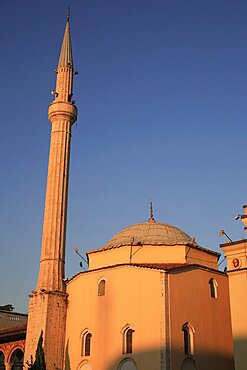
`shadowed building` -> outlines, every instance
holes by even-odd
[[[12,311],[0,310],[0,370],[21,370],[22,368],[24,353],[26,332],[27,322],[27,315],[19,313]]]
[[[25,326],[27,322],[27,315],[13,311],[0,310],[0,330],[3,329],[11,328],[19,326]]]

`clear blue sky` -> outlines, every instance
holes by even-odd
[[[71,24],[74,64],[79,73],[75,80],[74,93],[79,111],[78,123],[73,129],[70,177],[67,240],[66,275],[69,277],[79,271],[79,257],[73,252],[76,245],[81,252],[101,246],[120,230],[129,225],[147,220],[149,216],[149,200],[153,199],[155,220],[175,225],[196,238],[197,242],[205,247],[219,251],[219,243],[226,241],[218,236],[222,228],[235,240],[244,237],[242,223],[233,219],[247,201],[246,141],[247,135],[247,2],[238,0],[185,0],[75,0],[71,2]],[[64,0],[0,0],[0,34],[1,56],[0,60],[1,102],[0,117],[1,129],[0,164],[1,173],[0,214],[0,280],[1,304],[11,303],[20,311],[27,311],[29,291],[35,289],[39,261],[50,130],[50,124],[47,119],[47,108],[52,99],[50,92],[55,86],[55,74],[65,23],[68,2]]]

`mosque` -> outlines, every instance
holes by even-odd
[[[67,280],[64,274],[69,163],[72,126],[77,119],[77,108],[73,99],[73,80],[74,72],[70,32],[70,21],[68,16],[57,69],[56,88],[53,92],[54,100],[49,106],[48,117],[51,124],[51,136],[39,276],[35,290],[31,291],[26,337],[14,335],[18,331],[16,326],[11,329],[0,330],[0,370],[21,369],[34,359],[38,341],[42,332],[46,366],[47,370],[206,370],[242,370],[247,368],[247,324],[244,316],[247,311],[246,291],[247,287],[247,239],[221,245],[227,261],[227,272],[218,270],[219,253],[202,247],[192,238],[177,227],[156,221],[150,204],[150,216],[148,221],[130,226],[119,232],[103,246],[87,252],[88,270],[81,272]],[[243,206],[245,214],[240,216],[247,229],[247,206]],[[24,361],[21,356],[25,349]]]

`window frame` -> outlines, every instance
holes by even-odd
[[[194,354],[194,338],[195,330],[191,324],[187,322],[182,326],[182,327],[184,342],[184,354],[188,356],[193,356]]]
[[[210,288],[210,294],[211,298],[217,299],[218,297],[218,285],[217,281],[213,278],[210,278],[208,284],[209,282]]]
[[[5,354],[3,350],[4,349],[0,349],[0,357],[2,354],[2,362],[0,362],[0,370],[2,370],[6,369],[5,362],[6,364],[6,359]]]
[[[98,282],[98,296],[105,296],[106,294],[106,280],[105,278],[101,278]]]
[[[82,341],[81,342],[81,356],[86,357],[87,357],[91,356],[92,342],[92,333],[87,329],[82,332],[81,337]]]
[[[133,352],[133,333],[136,331],[130,325],[126,325],[122,330],[122,354],[132,354]]]

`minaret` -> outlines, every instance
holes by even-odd
[[[52,125],[48,169],[46,194],[43,229],[40,265],[38,280],[36,290],[30,295],[30,299],[25,356],[25,360],[30,362],[31,356],[35,359],[35,354],[39,337],[43,330],[43,341],[47,370],[62,369],[64,346],[64,338],[66,319],[67,296],[64,279],[66,225],[70,150],[71,127],[77,118],[77,109],[73,100],[73,77],[74,73],[70,33],[69,10],[57,69],[55,71],[57,75],[56,90],[52,90],[55,100],[49,105],[48,118]]]

